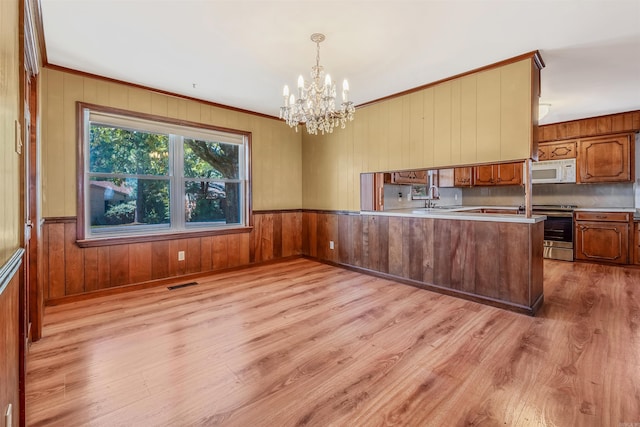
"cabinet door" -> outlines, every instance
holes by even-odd
[[[459,187],[469,187],[473,185],[473,172],[472,174],[473,168],[471,167],[464,167],[460,168],[454,168],[454,186]]]
[[[575,229],[575,258],[580,260],[599,261],[621,264],[628,264],[628,247],[629,227],[628,223],[577,221]]]
[[[497,185],[518,185],[522,184],[522,180],[523,170],[522,163],[511,163],[507,164],[494,165],[497,171],[495,180]]]
[[[544,145],[540,144],[538,147],[538,161],[550,160],[549,159],[549,145]]]
[[[454,186],[454,171],[453,167],[448,169],[441,169],[437,171],[438,178],[438,182],[437,186],[441,188],[446,188]]]
[[[397,184],[427,184],[427,174],[426,170],[420,170],[418,171],[411,171],[395,172],[391,174],[392,178],[391,179],[392,183]]]
[[[556,160],[565,159],[576,158],[576,141],[566,141],[568,142],[556,143],[550,144],[546,146],[547,152],[548,160]]]
[[[474,167],[474,185],[481,186],[494,185],[495,182],[494,175],[495,168],[494,165],[486,165],[482,166],[478,166]]]
[[[577,179],[579,183],[618,182],[627,182],[631,181],[630,157],[630,136],[627,134],[584,139],[578,141],[577,171]]]

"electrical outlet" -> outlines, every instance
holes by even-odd
[[[185,251],[179,251],[178,254],[178,261],[184,261],[185,259]]]
[[[334,241],[330,241],[329,244],[329,248],[332,250],[334,250]]]

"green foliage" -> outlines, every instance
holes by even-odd
[[[170,202],[169,185],[167,179],[153,179],[148,176],[167,177],[169,173],[169,136],[126,129],[105,125],[91,124],[89,145],[90,155],[89,164],[90,172],[126,175],[146,175],[145,179],[132,176],[123,178],[105,178],[116,187],[125,185],[131,189],[130,200],[108,207],[102,218],[94,222],[111,225],[135,223],[152,224],[168,223],[170,219]],[[184,139],[184,176],[189,178],[220,179],[238,179],[240,170],[239,157],[240,145]],[[187,221],[210,221],[238,222],[237,208],[228,208],[225,197],[225,184],[203,181],[197,182],[189,181],[187,185],[187,193],[190,201]],[[233,205],[237,205],[236,200],[238,184],[232,184]],[[215,184],[218,188],[213,198],[210,190]],[[97,177],[91,179],[100,180],[106,179]]]
[[[169,168],[168,143],[169,139],[168,135],[155,134],[100,125],[92,125],[90,132],[90,172],[97,172],[140,175],[167,175]]]
[[[121,203],[111,206],[107,211],[104,216],[106,225],[117,225],[128,224],[133,223],[135,216],[136,203],[135,199],[130,201]]]

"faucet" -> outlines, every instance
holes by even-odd
[[[427,191],[427,196],[425,200],[425,208],[432,208],[436,206],[435,200],[439,200],[439,191],[436,185],[432,183],[429,187]]]

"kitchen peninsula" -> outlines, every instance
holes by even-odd
[[[407,280],[410,284],[528,314],[534,314],[543,302],[543,222],[546,217],[537,215],[530,217],[509,213],[481,213],[482,207],[466,207],[445,209],[404,209],[388,211],[360,212],[371,222],[389,223],[389,273]],[[505,212],[511,212],[511,209],[504,208]],[[501,211],[493,207],[492,211]]]

